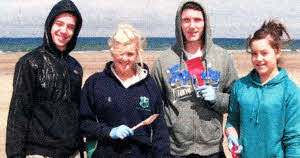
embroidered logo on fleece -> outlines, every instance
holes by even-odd
[[[74,72],[74,74],[78,75],[80,73],[76,70],[72,71]]]
[[[151,111],[151,109],[149,107],[149,98],[148,98],[144,96],[140,97],[139,107],[136,108],[144,111]]]
[[[112,101],[110,96],[109,98],[108,96],[107,101],[110,102]]]

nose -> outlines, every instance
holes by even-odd
[[[67,26],[65,25],[63,25],[60,30],[61,33],[66,33],[67,31]]]
[[[256,58],[256,60],[261,61],[263,58],[264,57],[260,54],[258,54]]]
[[[190,25],[190,27],[195,27],[195,23],[194,20],[191,20]]]

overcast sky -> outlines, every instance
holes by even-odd
[[[175,14],[179,1],[177,0],[87,0],[73,0],[81,12],[83,19],[83,26],[79,37],[97,37],[110,36],[120,22],[126,22],[132,24],[147,36],[158,37],[174,37],[174,32]],[[213,37],[241,38],[245,38],[259,28],[263,21],[270,18],[274,18],[283,22],[287,27],[292,38],[296,39],[300,39],[300,0],[206,0],[208,5],[213,31]],[[0,37],[42,37],[44,23],[47,16],[53,6],[59,0],[0,0]]]

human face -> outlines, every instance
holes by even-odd
[[[72,39],[76,25],[76,17],[69,13],[63,13],[58,16],[55,19],[51,29],[51,33],[52,39],[57,48],[61,51],[67,50],[66,49],[67,45],[70,40]]]
[[[181,20],[181,25],[183,33],[185,37],[188,42],[198,41],[201,40],[204,30],[205,25],[204,22],[204,17],[202,11],[188,8],[189,9],[185,9],[182,13]]]
[[[134,67],[138,54],[137,55],[136,43],[132,43],[127,45],[118,44],[118,43],[112,48],[114,48],[112,51],[112,55],[115,67],[115,70],[117,74],[122,76],[125,77],[131,77],[135,72]]]
[[[281,54],[281,51],[279,51],[276,49],[272,48],[268,39],[261,39],[257,40],[254,40],[251,44],[251,51],[252,51],[251,55],[251,59],[252,63],[259,74],[260,78],[271,78],[275,77],[278,74],[279,70],[278,72],[277,62]]]

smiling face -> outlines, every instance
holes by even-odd
[[[269,79],[274,77],[279,73],[277,63],[278,65],[278,60],[281,54],[281,51],[278,50],[271,47],[270,42],[271,41],[266,38],[262,39],[260,39],[252,41],[251,46],[251,59],[252,63],[259,74],[260,78],[263,79],[261,78]]]
[[[66,50],[67,45],[70,40],[72,39],[76,25],[76,17],[69,13],[63,13],[56,17],[56,18],[51,28],[51,36],[54,43],[59,50],[62,51]]]
[[[121,77],[124,79],[132,77],[135,73],[135,67],[134,65],[138,56],[137,50],[137,46],[136,42],[134,42],[124,45],[116,42],[111,51],[115,68],[115,70],[119,77]]]
[[[204,22],[204,16],[202,11],[194,9],[186,8],[188,9],[184,9],[181,16],[181,27],[184,35],[188,43],[189,42],[197,41],[201,40],[204,30],[205,25]]]

